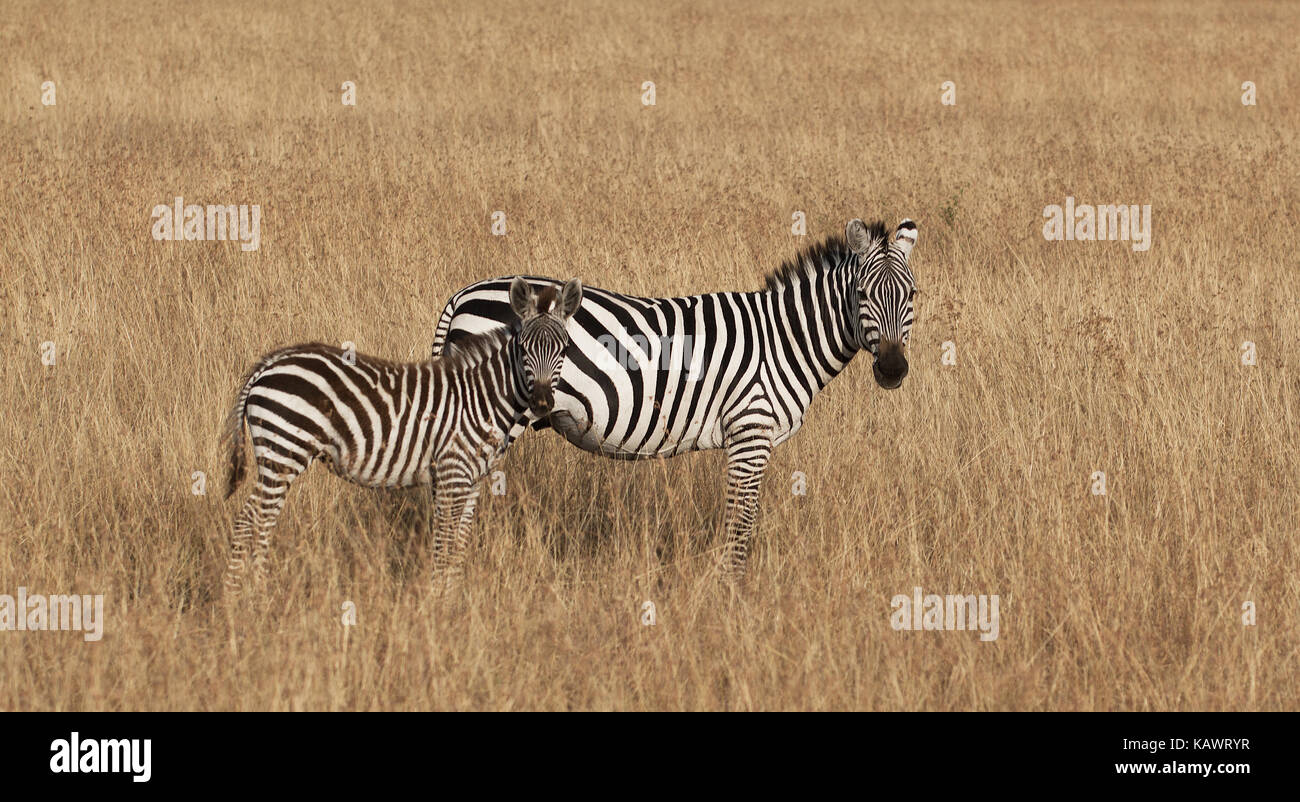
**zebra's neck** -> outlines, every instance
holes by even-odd
[[[764,292],[767,297],[767,312],[771,317],[771,347],[785,355],[785,361],[796,361],[805,384],[811,380],[819,390],[843,370],[859,349],[855,279],[851,257],[827,253],[818,255],[826,263],[805,265],[805,269],[789,273],[772,281]]]
[[[462,397],[461,401],[464,409],[475,410],[485,423],[508,432],[517,421],[526,414],[529,408],[526,386],[522,368],[522,357],[517,341],[512,337],[498,349],[467,371],[464,382],[460,383],[464,393],[473,397]]]

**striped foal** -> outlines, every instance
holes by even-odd
[[[521,278],[510,287],[510,304],[517,318],[511,327],[462,342],[453,356],[416,363],[394,363],[316,343],[283,348],[265,356],[248,372],[228,421],[229,475],[226,497],[230,498],[245,475],[244,429],[247,424],[257,467],[257,484],[234,522],[225,586],[231,596],[239,595],[250,559],[254,581],[264,579],[271,534],[291,484],[315,459],[324,462],[336,475],[365,487],[407,487],[432,484],[436,507],[434,581],[441,590],[454,583],[459,574],[482,478],[487,475],[508,446],[507,434],[532,411],[541,418],[553,406],[552,379],[561,369],[568,340],[565,325],[582,300],[582,284],[575,278],[562,287],[535,291]]]

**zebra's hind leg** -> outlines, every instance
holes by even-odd
[[[460,584],[465,552],[480,490],[479,484],[483,471],[474,469],[460,460],[446,460],[433,467],[436,515],[435,519],[433,584],[435,593],[441,595]]]
[[[726,443],[727,459],[727,490],[725,514],[725,540],[719,566],[723,581],[739,581],[745,573],[748,545],[756,522],[761,481],[770,459],[772,448],[770,422],[763,420],[755,420],[747,417],[728,434]]]
[[[247,500],[235,519],[230,540],[230,553],[224,579],[224,586],[227,597],[234,598],[240,595],[249,560],[251,542],[257,525],[257,497],[255,492]]]
[[[231,538],[231,552],[225,579],[225,587],[229,596],[236,597],[242,592],[245,579],[250,567],[253,581],[260,585],[265,579],[271,532],[283,508],[286,495],[293,481],[305,467],[292,460],[269,453],[258,453],[256,460],[257,468],[256,485],[235,521]],[[255,445],[255,452],[263,451]]]

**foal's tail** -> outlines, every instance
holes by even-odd
[[[247,400],[254,385],[263,372],[278,358],[289,351],[297,350],[298,346],[278,350],[264,356],[244,375],[236,402],[227,417],[223,439],[228,455],[228,471],[225,498],[229,498],[235,491],[246,475],[246,451],[244,444]]]
[[[244,377],[235,405],[227,416],[223,439],[228,455],[228,468],[225,498],[229,499],[243,480],[246,473],[246,450],[244,446],[245,416],[246,403],[256,368]]]

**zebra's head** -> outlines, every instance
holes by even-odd
[[[532,412],[544,420],[554,408],[554,385],[564,364],[564,353],[569,341],[566,325],[568,320],[579,307],[582,297],[582,284],[576,277],[557,289],[548,285],[536,293],[522,277],[516,277],[510,286],[510,305],[520,319],[516,340],[518,345],[523,382]]]
[[[898,388],[909,371],[905,352],[913,320],[913,301],[916,291],[914,279],[908,264],[910,254],[917,240],[917,225],[909,219],[903,219],[891,237],[883,224],[866,225],[861,219],[854,219],[847,224],[846,239],[856,261],[855,283],[857,288],[859,346],[873,354],[873,375],[882,389]]]

